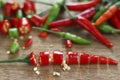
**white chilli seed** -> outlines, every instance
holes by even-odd
[[[40,73],[38,70],[34,72],[37,74],[38,76]]]
[[[25,38],[22,36],[18,37],[22,40]]]
[[[36,71],[39,69],[36,67],[34,67],[33,70]]]
[[[32,36],[27,37],[31,39],[32,39]]]
[[[53,75],[56,76],[60,76],[60,73],[58,72],[53,72]]]
[[[10,54],[10,51],[5,52],[8,54]]]

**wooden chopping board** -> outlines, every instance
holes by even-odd
[[[120,78],[120,67],[119,63],[116,67],[116,65],[70,65],[71,69],[70,71],[63,71],[60,65],[51,65],[43,67],[38,67],[40,71],[40,75],[36,75],[33,70],[34,67],[27,64],[21,63],[7,63],[5,64],[0,64],[0,80],[119,80]],[[20,51],[16,54],[9,54],[11,55],[6,54],[7,49],[8,51],[9,46],[12,41],[9,37],[4,35],[0,34],[0,60],[7,59],[11,59],[15,58],[22,57],[28,54],[32,51],[33,51],[37,54],[39,54],[40,51],[48,51],[51,53],[55,50],[59,50],[64,52],[65,55],[66,53],[66,48],[65,50],[64,40],[58,36],[51,34],[45,39],[42,39],[37,36],[38,32],[39,31],[34,30],[29,34],[33,36],[33,44],[29,49],[23,50],[21,46]],[[119,34],[111,35],[105,35],[114,45],[113,49],[110,49],[105,46],[99,42],[93,37],[88,33],[80,30],[75,25],[69,27],[63,28],[65,32],[66,31],[77,34],[86,38],[87,38],[93,42],[91,45],[78,45],[74,44],[72,50],[72,51],[76,51],[79,53],[84,51],[90,53],[90,54],[101,55],[113,58],[119,62],[120,60],[120,39]],[[36,4],[38,11],[43,10],[49,7],[41,4]],[[54,76],[51,74],[55,71],[60,72],[61,74],[61,76],[57,77],[58,76]],[[58,0],[46,0],[44,1],[51,2],[55,2]],[[18,1],[22,4],[23,2],[23,0],[19,1],[20,0],[15,0]],[[63,18],[67,16],[65,15],[63,16],[60,17]],[[21,40],[21,44],[22,46],[22,41]],[[9,1],[11,0],[7,0]]]

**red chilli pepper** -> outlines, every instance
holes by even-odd
[[[81,53],[80,56],[80,64],[89,64],[89,54],[83,53]]]
[[[96,27],[92,25],[90,21],[83,17],[79,16],[80,17],[77,17],[76,21],[79,26],[83,28],[89,32],[95,37],[97,38],[95,39],[97,39],[102,43],[111,48],[112,46],[113,48],[113,44],[106,39],[97,29]]]
[[[39,57],[40,60],[39,61],[40,65],[43,66],[49,65],[49,52],[40,52]]]
[[[18,20],[17,26],[18,30],[21,35],[25,35],[31,32],[32,28],[27,18],[22,18]]]
[[[54,51],[53,54],[53,64],[58,64],[56,65],[60,64],[58,65],[62,64],[63,60],[63,53],[59,51]]]
[[[77,52],[73,52],[69,51],[67,54],[67,64],[78,64],[78,53]]]
[[[66,48],[72,48],[73,44],[72,44],[71,40],[66,40],[66,42],[65,40]]]
[[[4,9],[4,14],[8,17],[10,17],[12,15],[12,11],[11,4],[10,2],[6,2]]]
[[[29,56],[30,60],[30,64],[33,65],[37,65],[37,61],[36,56],[34,53],[35,52],[31,52]]]
[[[23,11],[25,15],[32,14],[33,14],[37,11],[36,10],[34,2],[30,1],[31,0],[27,0],[24,2]]]
[[[75,24],[75,21],[73,19],[70,18],[59,20],[49,23],[49,27],[53,28],[57,27],[68,26]],[[92,7],[92,8],[87,9],[83,11],[79,14],[76,16],[82,16],[88,19],[91,19],[95,13],[96,13],[95,8]]]
[[[32,38],[33,37],[29,37],[26,41],[24,45],[24,48],[27,48],[31,46],[33,41]]]
[[[44,24],[45,20],[44,22],[45,19],[42,17],[35,15],[33,15],[30,19],[31,24],[34,26],[40,27]]]
[[[4,34],[8,34],[9,30],[10,26],[11,28],[11,24],[8,20],[4,20],[0,22],[0,32]]]
[[[46,32],[41,32],[37,35],[42,38],[46,38],[48,35],[48,33]]]
[[[15,3],[14,1],[11,5],[12,13],[16,13],[20,8],[20,7],[19,3],[15,1]]]
[[[66,5],[69,10],[76,11],[85,10],[91,7],[95,6],[100,3],[100,0],[90,0],[92,1],[84,2],[80,2],[72,3],[74,2],[70,3],[66,4]]]
[[[118,16],[119,15],[114,14],[110,20],[111,22],[114,26],[115,27],[118,29],[120,29],[120,20]]]
[[[7,63],[20,62],[27,63],[31,65],[36,66],[37,65],[37,61],[36,56],[34,53],[35,52],[31,52],[30,54],[22,58],[14,59],[4,60],[0,60],[0,63]]]

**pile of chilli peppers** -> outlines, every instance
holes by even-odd
[[[113,44],[102,34],[108,34],[112,33],[112,34],[116,33],[120,33],[120,1],[118,0],[111,1],[107,0],[87,0],[83,2],[68,2],[64,0],[60,0],[58,1],[54,4],[49,3],[40,1],[24,0],[24,3],[22,8],[21,8],[19,3],[14,1],[13,2],[9,2],[4,0],[0,0],[0,6],[1,10],[0,17],[0,33],[4,35],[9,35],[10,39],[14,39],[12,43],[10,45],[8,53],[17,53],[20,47],[19,41],[15,38],[17,38],[21,36],[25,37],[27,35],[34,29],[39,30],[39,32],[38,36],[42,38],[46,38],[48,36],[48,32],[59,36],[65,39],[65,44],[66,48],[72,48],[73,44],[72,42],[77,43],[75,44],[87,45],[91,44],[91,41],[78,35],[67,32],[63,32],[62,28],[59,27],[68,27],[72,25],[77,25],[76,27],[82,28],[87,31],[93,36],[101,43],[105,45],[110,48],[114,47],[113,46]],[[39,57],[37,59],[36,56],[33,51],[30,54],[23,58],[6,60],[1,60],[0,63],[22,62],[28,63],[35,66],[38,64],[42,66],[48,65],[51,64],[59,65],[63,63],[64,60],[67,64],[106,64],[117,65],[118,63],[116,60],[102,56],[99,56],[83,52],[79,54],[77,52],[69,51],[68,51],[66,55],[63,52],[59,51],[54,51],[51,57],[49,52],[44,52],[44,51],[39,53]],[[44,11],[37,15],[37,11],[35,6],[35,2],[39,3],[39,2],[49,6],[51,6],[51,7],[48,13],[43,16],[40,16],[41,13],[44,13]],[[31,46],[33,42],[32,37],[33,36],[28,36],[25,40],[23,47],[25,49]],[[68,13],[69,17],[64,19],[59,20],[57,19],[59,15],[64,13],[61,13],[66,11]],[[80,12],[78,14],[74,15],[69,11],[78,12]],[[65,56],[65,59],[62,58]]]

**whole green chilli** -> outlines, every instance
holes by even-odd
[[[120,30],[116,29],[111,26],[107,24],[101,24],[101,25],[97,27],[99,31],[103,33],[108,34],[112,33],[112,34],[116,33],[120,33]]]
[[[80,44],[91,44],[91,41],[88,40],[74,34],[73,34],[66,32],[57,32],[46,29],[35,27],[32,28],[36,29],[40,31],[44,31],[58,35],[65,39],[68,39],[75,43]]]
[[[44,25],[43,26],[44,29],[48,29],[48,24],[56,19],[59,14],[60,10],[62,6],[61,4],[65,3],[64,2],[64,0],[61,0],[61,3],[60,1],[52,6],[51,10],[50,11],[47,19]]]

